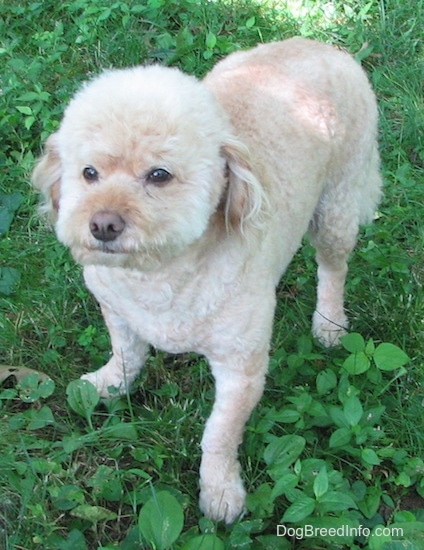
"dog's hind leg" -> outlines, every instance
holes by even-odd
[[[352,239],[351,246],[347,246],[347,239],[345,248],[341,246],[336,250],[333,248],[327,248],[322,241],[314,246],[317,248],[316,257],[318,268],[317,303],[313,318],[313,335],[324,345],[329,347],[338,343],[339,337],[346,333],[348,326],[348,320],[344,310],[344,288],[348,268],[347,265],[348,256],[355,243],[352,234]]]
[[[348,258],[356,243],[359,224],[359,208],[358,201],[353,192],[351,196],[346,192],[347,185],[339,185],[324,193],[320,200],[309,229],[310,239],[316,250],[316,259],[318,268],[317,299],[312,328],[314,336],[324,345],[328,347],[339,343],[339,337],[346,333],[348,326],[348,320],[344,310],[344,290],[346,277],[348,269]]]
[[[202,440],[202,457],[200,471],[200,507],[204,514],[214,520],[232,523],[243,512],[246,493],[240,475],[240,465],[238,459],[238,447],[241,443],[245,425],[253,409],[262,395],[268,359],[268,353],[253,354],[243,366],[239,358],[230,358],[224,361],[210,361],[216,387],[215,405],[207,422]]]
[[[344,289],[348,266],[348,258],[356,243],[359,224],[370,222],[380,198],[381,181],[377,148],[375,147],[364,169],[351,170],[350,182],[346,180],[328,188],[322,196],[314,214],[309,230],[311,241],[316,250],[316,258],[318,269],[317,303],[313,318],[313,334],[326,346],[335,345],[346,331],[348,322],[344,309]]]

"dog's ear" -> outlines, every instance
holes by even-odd
[[[233,138],[227,139],[222,148],[222,153],[226,160],[227,164],[228,184],[224,207],[225,211],[225,219],[227,228],[243,232],[244,227],[246,223],[250,222],[256,225],[258,224],[264,201],[264,192],[262,186],[253,173],[251,168],[251,164],[247,147],[243,143]]]
[[[41,212],[48,215],[49,219],[54,223],[56,220],[59,209],[60,195],[61,165],[57,144],[57,133],[50,135],[46,142],[44,155],[39,160],[33,171],[31,179],[33,186],[41,192],[44,198],[44,202],[40,209]]]

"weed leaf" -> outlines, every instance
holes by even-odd
[[[351,441],[352,433],[348,428],[342,427],[333,432],[331,436],[329,442],[329,448],[340,447],[346,445]]]
[[[381,461],[377,454],[374,450],[369,448],[364,448],[361,453],[361,457],[364,463],[368,466],[370,466],[379,465]]]
[[[349,509],[357,509],[357,505],[353,499],[350,495],[344,492],[336,491],[328,491],[319,498],[319,509],[320,513],[332,512],[332,513]]]
[[[84,503],[84,494],[83,490],[75,485],[67,484],[59,487],[51,487],[49,491],[52,503],[55,509],[62,511],[67,511],[72,509],[79,505]]]
[[[336,387],[337,383],[337,377],[335,373],[330,369],[326,369],[318,373],[316,381],[316,385],[317,389],[319,395],[324,395],[326,394]]]
[[[255,16],[251,16],[253,17],[248,18],[246,22],[246,28],[250,29],[251,28],[255,25],[256,21],[256,20]]]
[[[53,394],[55,387],[54,381],[43,373],[24,367],[0,366],[0,384],[10,377],[14,377],[17,381],[16,389],[19,391],[19,397],[23,402],[32,403],[42,398],[46,398]]]
[[[303,437],[296,435],[286,435],[279,438],[277,438],[268,445],[264,453],[264,460],[269,465],[275,464],[288,466],[296,460],[304,449],[306,442]]]
[[[286,493],[286,491],[290,490],[296,487],[299,480],[299,476],[290,472],[289,472],[278,478],[271,492],[270,498],[273,500],[279,496]]]
[[[167,550],[177,540],[183,528],[184,518],[182,508],[180,504],[173,495],[166,491],[162,491],[154,494],[145,504],[140,511],[138,524],[141,536],[147,543],[152,544],[155,550]]]
[[[332,406],[329,409],[329,414],[331,418],[336,425],[341,428],[349,428],[350,425],[343,411],[340,407]]]
[[[17,269],[9,267],[0,267],[0,294],[8,295],[12,294],[14,290],[20,279],[20,273]]]
[[[8,231],[13,220],[15,211],[19,208],[23,201],[23,196],[19,193],[15,193],[8,195],[0,192],[0,235],[4,234]]]
[[[87,547],[83,533],[76,529],[72,529],[67,539],[60,543],[60,550],[86,550]]]
[[[301,415],[300,415],[299,411],[293,409],[285,408],[286,409],[282,409],[278,414],[277,412],[275,418],[274,416],[275,421],[277,421],[283,423],[294,423],[298,421]]]
[[[313,484],[313,490],[316,498],[319,499],[328,491],[329,484],[327,470],[324,464],[316,477]]]
[[[188,541],[180,550],[224,550],[224,544],[220,538],[213,534],[203,534],[195,537]]]
[[[213,49],[215,46],[217,42],[217,40],[216,35],[211,32],[209,32],[206,36],[206,41],[205,39],[206,47],[209,49]]]
[[[340,337],[340,341],[342,345],[345,349],[351,353],[356,353],[365,351],[365,341],[363,337],[358,333],[351,333]]]
[[[355,352],[348,356],[344,362],[342,366],[349,374],[354,375],[362,374],[368,370],[370,366],[370,360],[367,355],[363,352]]]
[[[373,358],[377,367],[381,370],[388,371],[392,371],[403,366],[404,365],[409,362],[409,358],[405,352],[395,345],[390,343],[383,343],[379,345],[375,350]]]
[[[252,533],[260,531],[263,529],[263,524],[262,520],[258,519],[243,521],[235,524],[233,527],[229,538],[230,548],[239,549],[250,547],[252,542],[251,535]]]
[[[362,513],[366,518],[371,519],[377,512],[380,506],[381,502],[382,492],[381,488],[372,486],[368,487],[365,495],[361,502],[359,502],[359,507]]]
[[[315,507],[315,501],[313,498],[303,495],[289,506],[284,514],[282,518],[282,523],[296,523],[300,522],[309,516],[314,511]]]
[[[116,519],[117,515],[113,512],[103,507],[99,506],[93,506],[85,504],[82,504],[75,507],[70,513],[74,516],[93,523],[97,523],[100,521],[107,521]]]
[[[343,411],[346,418],[350,426],[356,426],[360,421],[363,414],[363,409],[361,404],[359,400],[356,396],[352,395],[345,401]]]
[[[381,524],[374,527],[373,531],[370,536],[368,542],[368,546],[369,550],[382,550],[388,546],[384,543],[392,541],[392,537],[389,533],[385,533],[383,529],[383,525]],[[390,544],[390,549],[397,550],[408,548],[414,548],[408,545],[406,547],[401,540],[398,547],[395,541],[395,545]],[[379,528],[378,535],[376,535],[376,530]]]
[[[102,431],[102,435],[108,439],[127,440],[137,440],[139,437],[136,427],[132,424],[127,422],[118,422],[120,423],[110,426],[109,426]]]
[[[39,410],[35,410],[29,409],[31,410],[27,411],[31,413],[29,415],[30,421],[28,425],[28,429],[35,430],[43,428],[49,425],[53,425],[55,422],[53,414],[49,406],[44,406]]]
[[[98,393],[93,384],[86,380],[73,380],[68,385],[66,391],[68,402],[71,408],[78,414],[85,418],[89,419],[93,413],[95,408],[99,402],[100,398]]]

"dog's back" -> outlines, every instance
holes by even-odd
[[[295,189],[300,193],[309,193],[314,203],[325,186],[340,179],[348,166],[359,174],[367,170],[365,165],[374,162],[378,167],[378,155],[376,145],[377,119],[378,115],[376,101],[366,75],[358,63],[348,54],[331,46],[303,38],[293,38],[285,41],[260,45],[251,50],[233,53],[217,64],[204,80],[228,113],[237,133],[249,146],[257,176],[270,193],[277,192],[276,199]],[[371,217],[379,197],[380,180],[376,178],[375,191],[361,220],[366,221]]]
[[[283,273],[307,230],[317,251],[319,281],[317,307],[314,317],[314,333],[326,346],[336,342],[348,323],[343,310],[343,289],[349,255],[355,244],[359,224],[371,221],[381,194],[381,182],[377,141],[377,107],[375,97],[364,71],[350,55],[331,46],[303,38],[293,38],[286,41],[260,45],[250,51],[234,53],[219,63],[205,78],[205,82],[228,113],[237,134],[248,146],[252,159],[253,171],[266,190],[273,210],[263,250],[278,258],[276,278]]]

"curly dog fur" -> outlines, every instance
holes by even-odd
[[[275,287],[307,232],[316,250],[318,269],[317,305],[313,318],[313,334],[326,346],[335,344],[348,325],[342,299],[349,255],[355,245],[359,224],[370,221],[380,197],[379,158],[377,144],[377,109],[374,95],[362,68],[347,54],[329,46],[299,37],[235,53],[218,63],[202,82],[171,67],[150,66],[105,72],[84,86],[69,103],[59,130],[48,139],[46,151],[33,173],[33,184],[45,194],[45,211],[51,215],[59,240],[70,248],[75,259],[83,265],[86,284],[100,304],[111,337],[113,353],[108,363],[96,372],[82,376],[94,384],[102,396],[108,396],[111,386],[125,393],[143,366],[149,344],[170,352],[194,351],[207,357],[216,383],[215,403],[203,435],[200,474],[200,505],[203,512],[215,520],[234,521],[243,510],[245,497],[237,454],[246,421],[262,394],[267,367],[275,303]]]

